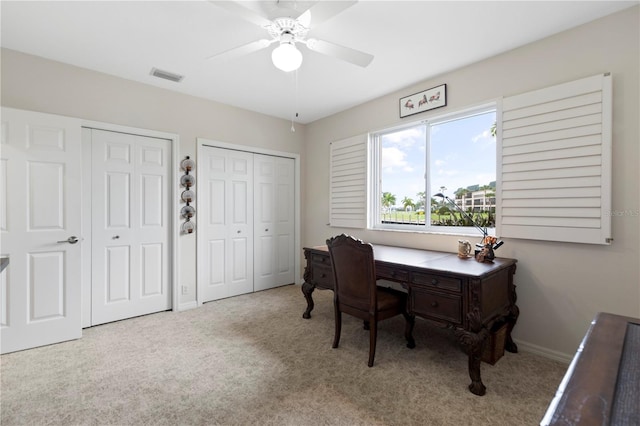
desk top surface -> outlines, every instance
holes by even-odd
[[[437,272],[445,272],[468,276],[480,277],[510,266],[516,263],[516,259],[502,258],[497,258],[492,262],[477,262],[474,257],[464,258],[460,258],[454,253],[443,252],[375,244],[372,244],[374,251],[374,257],[377,262],[407,267],[418,270],[427,270]],[[313,250],[321,252],[328,252],[328,247],[326,245],[307,248],[304,250]]]
[[[558,425],[575,424],[579,418],[586,424],[612,425],[616,424],[625,425],[637,424],[640,414],[637,402],[637,396],[640,389],[640,369],[637,362],[637,349],[640,339],[639,335],[640,319],[599,312],[592,322],[540,425]]]

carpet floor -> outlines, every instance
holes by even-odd
[[[344,314],[340,348],[331,349],[334,329],[332,291],[314,291],[315,308],[309,320],[301,318],[306,305],[299,286],[292,285],[212,302],[186,312],[162,312],[85,329],[79,340],[3,355],[0,359],[0,421],[2,425],[459,425],[537,425],[542,418],[568,365],[525,352],[505,354],[495,365],[482,364],[482,379],[488,391],[482,398],[468,392],[467,358],[451,333],[418,320],[414,332],[417,348],[408,350],[403,337],[404,321],[401,316],[380,323],[374,368],[367,367],[368,335],[361,321]]]

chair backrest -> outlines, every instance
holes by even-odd
[[[334,277],[334,292],[340,304],[347,305],[360,310],[367,311],[375,308],[377,298],[375,264],[372,245],[347,235],[343,234],[327,240]]]

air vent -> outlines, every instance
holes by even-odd
[[[184,76],[173,73],[155,68],[152,68],[151,73],[151,75],[160,78],[168,80],[175,82],[180,82],[184,77]]]

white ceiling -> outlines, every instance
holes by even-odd
[[[366,69],[299,47],[305,59],[297,74],[281,72],[271,64],[270,53],[275,46],[228,62],[206,58],[234,47],[268,37],[265,30],[208,1],[70,1],[13,1],[1,0],[1,43],[3,47],[98,71],[155,86],[287,119],[298,113],[297,122],[308,123],[438,75],[638,4],[638,1],[382,1],[362,0],[309,32],[309,36],[367,52],[376,57]],[[150,76],[152,67],[186,76],[181,83],[175,83]]]

